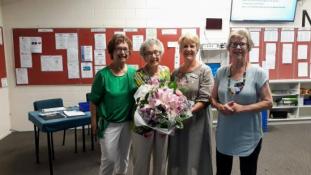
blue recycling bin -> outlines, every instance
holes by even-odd
[[[79,110],[85,112],[91,111],[90,110],[90,106],[89,102],[79,102]]]
[[[268,130],[268,111],[267,110],[263,110],[262,112],[261,110],[262,122],[262,128],[263,132],[267,132]]]

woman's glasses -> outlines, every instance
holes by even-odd
[[[145,56],[150,57],[154,55],[156,56],[160,56],[161,52],[162,51],[155,50],[153,51],[146,51]]]
[[[239,48],[237,47],[243,48],[247,46],[249,44],[242,42],[230,42],[230,47],[233,48]]]
[[[125,47],[118,47],[115,49],[117,53],[122,53],[122,51],[126,54],[127,54],[129,53],[129,49]]]

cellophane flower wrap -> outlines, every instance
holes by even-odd
[[[174,82],[161,82],[155,78],[151,78],[149,82],[140,86],[134,95],[136,102],[137,107],[134,116],[134,122],[136,126],[146,126],[153,129],[161,132],[165,134],[171,134],[175,128],[182,129],[183,127],[183,121],[191,117],[192,116],[191,109],[193,102],[187,100],[187,99],[177,88],[177,84]]]

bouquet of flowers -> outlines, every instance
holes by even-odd
[[[182,122],[192,116],[191,109],[193,102],[187,100],[187,98],[178,90],[175,82],[165,83],[161,82],[157,79],[151,79],[148,83],[140,86],[136,92],[134,96],[137,106],[134,116],[134,121],[136,126],[146,126],[153,129],[161,132],[165,134],[171,134],[174,128],[182,129],[184,127]]]

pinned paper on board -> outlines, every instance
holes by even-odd
[[[92,63],[86,62],[82,63],[81,64],[81,77],[84,78],[93,78],[93,72]]]
[[[94,61],[95,65],[106,65],[106,59],[105,50],[103,50],[97,49],[99,50],[94,50]]]
[[[291,44],[283,44],[282,55],[282,63],[285,64],[291,64],[292,62],[292,55],[293,45]]]
[[[16,84],[26,84],[30,83],[28,81],[28,72],[27,68],[16,68]]]
[[[41,71],[46,72],[50,72],[63,71],[63,65],[62,56],[60,55],[43,55],[40,57],[41,65]]]
[[[1,87],[7,87],[8,85],[8,83],[7,78],[1,78]]]
[[[252,48],[251,52],[250,50],[249,59],[250,63],[258,63],[259,61],[259,48]]]
[[[106,34],[102,33],[100,34],[94,34],[95,45],[95,49],[98,50],[102,50],[106,49]]]
[[[155,28],[147,28],[146,31],[146,39],[155,38],[157,38],[157,29]]]
[[[307,53],[308,45],[298,45],[298,55],[297,59],[300,60],[306,60],[307,58]]]
[[[140,47],[142,44],[144,40],[144,36],[142,35],[134,35],[132,36],[133,46],[133,51],[139,51]]]
[[[86,46],[81,46],[81,60],[85,62],[86,61],[91,61],[93,60],[92,51],[92,46],[90,45]]]
[[[308,63],[306,62],[299,62],[298,65],[298,77],[307,77],[308,75]]]

